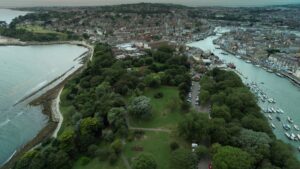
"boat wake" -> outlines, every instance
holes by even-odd
[[[11,120],[10,119],[6,119],[5,121],[0,123],[0,127],[6,126],[6,125],[10,123]]]

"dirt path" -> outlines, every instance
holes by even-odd
[[[127,169],[132,169],[132,168],[129,163],[127,159],[124,155],[123,153],[121,156],[121,157],[123,161],[123,162],[125,165]]]
[[[133,127],[129,127],[130,130],[134,130],[147,131],[151,131],[162,132],[171,133],[172,131],[168,129],[158,128],[141,128]]]
[[[60,97],[63,90],[63,87],[59,92],[56,99],[54,100],[53,101],[51,106],[52,112],[52,121],[57,122],[58,122],[57,126],[54,132],[53,133],[52,137],[57,138],[58,133],[62,125],[63,121],[63,117],[59,107],[60,107]]]

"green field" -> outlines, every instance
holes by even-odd
[[[81,165],[79,161],[76,162],[73,168],[74,169],[126,169],[126,168],[123,164],[120,157],[119,160],[115,163],[117,164],[112,165],[107,161],[100,161],[96,158],[94,159],[88,164],[84,166]]]
[[[150,132],[145,132],[144,136],[140,139],[132,142],[127,143],[123,152],[126,157],[127,157],[129,162],[130,162],[141,153],[149,153],[153,155],[158,165],[158,169],[167,169],[168,167],[170,156],[170,150],[169,145],[172,139],[170,135],[171,134],[160,132],[156,132],[148,131]],[[142,151],[137,151],[133,148],[137,147],[143,149]]]
[[[59,32],[51,30],[49,30],[37,25],[18,25],[17,28],[20,29],[24,29],[30,32],[31,32],[39,34],[55,34],[59,36],[61,40],[63,40],[67,38],[67,35],[64,33]]]
[[[152,99],[151,100],[151,101],[153,117],[148,121],[138,121],[131,118],[130,123],[132,127],[154,128],[166,128],[170,129],[174,128],[180,119],[182,118],[183,114],[180,109],[181,101],[179,97],[178,89],[175,87],[161,87],[157,89],[149,89],[145,91],[144,95]],[[154,95],[159,92],[162,92],[164,96],[162,98],[158,99],[154,98]]]
[[[180,108],[181,102],[178,91],[177,87],[169,87],[165,86],[155,89],[147,89],[143,94],[151,99],[153,117],[148,121],[138,121],[130,118],[130,123],[131,127],[148,128],[155,128],[174,129],[184,114]],[[140,153],[149,153],[153,155],[158,165],[158,169],[169,169],[169,161],[171,157],[170,143],[175,140],[181,146],[188,147],[186,142],[177,137],[175,133],[171,133],[154,131],[146,131],[142,137],[138,139],[136,137],[132,142],[128,142],[124,145],[123,154],[130,164]],[[92,160],[88,165],[82,166],[78,160],[73,168],[74,169],[126,169],[126,168],[120,156],[118,162],[114,165],[110,165],[108,161],[100,161],[96,158]],[[61,96],[62,101],[60,106],[62,112],[65,119],[62,128],[66,129],[70,126],[71,116],[73,109],[70,103],[66,102],[66,95],[69,89],[65,88]],[[163,97],[159,99],[154,98],[154,95],[159,92],[163,92]]]
[[[36,25],[23,25],[16,27],[19,29],[24,29],[31,32],[38,33],[53,33],[58,34],[62,34],[64,33],[55,32],[57,31],[48,30],[40,26]]]

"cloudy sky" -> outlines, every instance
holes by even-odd
[[[0,0],[0,7],[26,6],[72,6],[89,5],[87,6],[94,5],[107,5],[114,4],[135,3],[139,2],[168,3],[173,3],[182,4],[190,6],[213,6],[217,5],[222,6],[260,6],[264,5],[283,4],[300,3],[300,0]]]

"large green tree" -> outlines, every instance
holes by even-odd
[[[251,169],[253,161],[251,156],[246,152],[238,148],[233,147],[229,146],[224,146],[226,147],[219,147],[216,151],[216,152],[213,156],[213,160],[212,162],[213,168],[220,169]]]
[[[132,166],[133,169],[155,169],[157,168],[157,164],[154,158],[151,154],[141,153],[143,154],[141,154],[135,159],[134,160]]]
[[[128,107],[128,110],[130,114],[131,115],[135,118],[137,119],[146,120],[151,118],[152,116],[152,107],[150,103],[151,99],[145,96],[140,96],[135,98],[131,101],[131,102]]]

